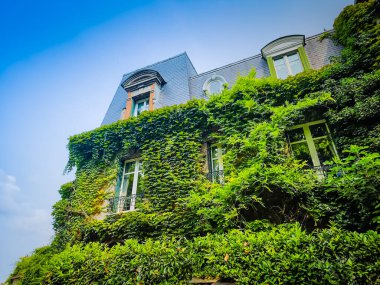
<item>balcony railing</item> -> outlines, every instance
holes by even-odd
[[[207,173],[206,176],[207,179],[214,183],[224,184],[224,171],[222,170],[218,170],[220,171],[215,171]]]
[[[318,176],[322,179],[326,179],[327,177],[332,175],[335,177],[340,177],[345,174],[343,172],[342,170],[336,171],[333,175],[331,169],[337,166],[336,164],[328,164],[330,165],[325,165],[315,166],[309,167],[314,170]]]
[[[114,197],[107,200],[108,202],[108,212],[111,213],[116,213],[125,211],[134,210],[137,201],[141,201],[142,197],[143,199],[143,194],[137,194],[135,195]]]
[[[331,167],[330,165],[322,165],[318,166],[313,166],[309,168],[313,169],[316,172],[318,176],[322,178],[326,178]]]

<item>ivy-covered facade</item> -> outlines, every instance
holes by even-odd
[[[371,0],[346,7],[334,22],[334,31],[317,36],[319,42],[330,42],[339,52],[330,64],[315,68],[308,49],[308,39],[298,35],[278,39],[264,46],[259,59],[267,67],[253,69],[231,81],[226,74],[244,65],[243,61],[198,76],[185,54],[131,73],[124,76],[100,128],[71,137],[68,145],[69,157],[66,171],[76,170],[75,180],[62,186],[59,191],[62,198],[53,207],[55,238],[50,246],[36,250],[34,254],[21,260],[12,274],[23,284],[167,284],[209,283],[214,280],[239,284],[378,284],[380,274],[380,236],[378,232],[380,219],[380,87],[380,27],[377,21],[379,2]],[[173,60],[183,62],[178,80],[171,81],[175,72],[170,77],[157,67]],[[179,82],[188,97],[174,103],[168,99],[176,89]]]
[[[340,55],[341,46],[330,37],[322,37],[318,35],[306,38],[302,35],[289,35],[274,40],[263,47],[260,54],[201,74],[197,73],[186,53],[164,60],[124,75],[115,95],[103,120],[103,125],[117,121],[139,116],[143,111],[151,111],[178,103],[182,103],[197,98],[207,100],[214,94],[219,94],[230,85],[234,85],[239,76],[247,75],[254,69],[256,78],[269,77],[283,79],[313,69],[319,69],[328,64],[335,57]],[[153,168],[167,162],[168,157],[152,162],[148,160],[153,159],[152,153],[143,161],[141,151],[143,147],[139,146],[130,156],[126,155],[120,163],[117,184],[108,191],[115,195],[107,201],[107,211],[116,213],[135,210],[138,202],[147,198],[142,183],[150,185],[150,180],[157,177],[144,176],[143,162]],[[339,156],[332,139],[326,120],[322,119],[293,127],[287,131],[288,147],[298,158],[308,161],[308,165],[315,168],[321,177],[326,174],[323,162]],[[202,167],[198,168],[198,175],[200,170],[212,182],[224,184],[224,172],[223,155],[225,151],[223,144],[209,135],[213,132],[208,130],[206,120],[203,127],[196,130],[205,134],[199,137],[199,142],[203,142],[203,146],[194,145],[194,149],[201,152],[207,158]],[[156,200],[153,190],[151,200]],[[163,175],[167,175],[167,170],[162,170]],[[215,126],[215,129],[222,129],[222,126]],[[192,163],[187,166],[192,167]],[[169,194],[167,199],[171,199]]]

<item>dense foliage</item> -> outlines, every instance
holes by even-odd
[[[257,79],[253,70],[248,76],[239,78],[234,86],[207,100],[193,100],[183,105],[163,108],[71,137],[68,146],[70,155],[66,171],[76,170],[76,179],[60,188],[62,199],[53,206],[55,237],[50,247],[39,250],[19,262],[12,276],[18,276],[23,284],[185,284],[193,277],[217,277],[234,280],[240,284],[321,284],[375,284],[380,273],[378,231],[380,224],[380,116],[379,25],[374,21],[380,6],[375,0],[346,7],[335,21],[333,38],[344,46],[342,57],[320,70],[310,70],[284,80],[271,78]],[[324,179],[315,171],[307,168],[305,162],[291,155],[285,133],[291,126],[322,119],[328,122],[340,158],[330,162],[330,171]],[[117,188],[123,161],[135,157],[142,157],[144,199],[137,204],[138,210],[111,215],[103,219],[97,219],[106,209],[104,201],[113,195]],[[205,142],[217,142],[227,150],[223,157],[225,173],[223,186],[205,179],[206,164]]]
[[[187,284],[192,276],[221,278],[227,280],[232,278],[241,284],[375,284],[378,278],[379,266],[378,262],[380,235],[372,231],[362,234],[348,232],[333,228],[308,234],[297,224],[280,226],[258,232],[233,230],[225,233],[197,237],[193,240],[175,239],[148,240],[144,243],[139,243],[133,239],[126,240],[124,244],[119,244],[111,248],[99,243],[78,244],[67,248],[51,258],[34,284]]]

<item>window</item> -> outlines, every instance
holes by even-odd
[[[127,96],[126,101],[125,110],[122,111],[121,119],[127,119],[132,116],[138,116],[141,112],[146,111],[150,111],[154,109],[156,100],[160,97],[161,88],[166,82],[158,72],[154,70],[145,69],[136,72],[128,77],[121,85],[123,89],[127,92]]]
[[[221,93],[224,87],[224,83],[225,85],[227,83],[223,76],[218,75],[214,75],[211,77],[204,83],[203,88],[204,93],[209,94],[214,94]]]
[[[111,209],[115,212],[120,212],[125,211],[134,210],[135,208],[136,199],[142,197],[143,193],[141,185],[141,179],[143,175],[142,170],[142,164],[141,160],[137,160],[133,161],[127,161],[124,163],[122,176],[119,189],[116,189],[116,194],[115,198],[111,200]]]
[[[277,76],[277,78],[285,79],[286,78],[290,75],[295,75],[303,71],[304,71],[304,69],[298,53],[297,51],[296,53],[290,54],[275,58],[274,61],[274,65]]]
[[[309,167],[315,168],[320,171],[323,171],[323,165],[325,161],[330,160],[335,157],[337,157],[337,152],[330,135],[329,129],[325,121],[322,120],[292,127],[286,133],[291,150],[294,156],[298,159],[306,161]]]
[[[277,78],[285,79],[289,76],[295,75],[311,68],[304,46],[306,45],[304,35],[291,35],[289,36],[281,37],[269,43],[261,49],[261,53],[263,57],[267,61],[270,74],[272,77]]]
[[[224,150],[218,145],[211,145],[209,148],[208,152],[209,170],[207,177],[211,182],[221,183],[221,185],[224,181],[224,177],[223,158]]]
[[[149,109],[149,97],[146,97],[146,98],[135,101],[134,108],[133,116],[138,116],[141,112],[150,110]]]

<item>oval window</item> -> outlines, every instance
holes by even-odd
[[[216,94],[221,93],[224,87],[223,85],[227,83],[225,79],[221,76],[217,75],[214,75],[205,82],[203,87],[203,91],[208,94]]]

